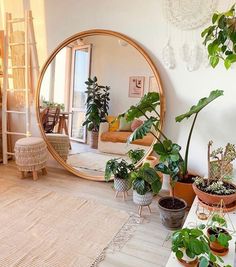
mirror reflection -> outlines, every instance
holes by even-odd
[[[114,36],[104,35],[95,35],[79,39],[61,49],[48,66],[42,80],[40,91],[40,119],[47,139],[61,158],[69,165],[82,173],[94,176],[103,176],[106,163],[110,158],[123,158],[128,160],[127,152],[137,150],[141,157],[148,151],[153,141],[151,134],[129,145],[126,142],[131,133],[142,124],[142,120],[135,120],[129,124],[124,118],[116,119],[118,115],[126,111],[131,105],[135,105],[146,92],[153,91],[159,91],[158,84],[150,67],[138,50],[128,43]]]

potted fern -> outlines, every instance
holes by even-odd
[[[91,140],[90,144],[92,148],[97,148],[98,144],[98,137],[99,127],[101,122],[106,122],[106,116],[108,115],[109,103],[110,98],[109,97],[109,92],[110,88],[109,86],[105,86],[99,85],[97,81],[96,75],[93,79],[89,78],[88,79],[85,83],[87,86],[87,91],[84,92],[87,94],[86,103],[86,109],[87,107],[85,121],[83,122],[83,126],[87,126],[88,131],[91,131]]]
[[[114,188],[116,192],[116,196],[117,196],[119,192],[123,192],[123,198],[125,198],[125,193],[129,190],[131,186],[130,184],[129,175],[132,170],[134,170],[134,165],[131,163],[129,163],[123,159],[116,158],[118,159],[112,159],[108,161],[107,160],[105,171],[105,181],[109,181],[112,175],[114,175]]]
[[[150,167],[149,163],[144,163],[143,165],[135,170],[131,171],[130,176],[130,180],[132,184],[133,192],[133,202],[139,206],[140,207],[139,212],[141,215],[142,206],[148,206],[152,203],[153,195],[159,193],[160,190],[162,185],[160,176],[157,173],[154,169]]]

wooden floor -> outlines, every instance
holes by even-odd
[[[113,254],[107,254],[105,260],[99,264],[99,267],[150,267],[165,266],[166,263],[170,254],[170,242],[169,238],[170,232],[163,227],[160,221],[157,205],[157,199],[154,200],[151,206],[152,214],[149,214],[148,210],[144,209],[143,216],[144,218],[143,223],[138,225],[132,237],[120,251]],[[131,193],[125,202],[121,199],[115,199],[112,187],[112,183],[98,182],[88,181],[74,176],[64,170],[49,167],[47,176],[40,176],[39,180],[35,181],[29,178],[23,180],[19,179],[20,175],[14,163],[10,163],[8,166],[0,165],[0,177],[3,178],[13,180],[25,184],[25,186],[33,185],[35,183],[39,183],[44,188],[64,194],[68,194],[73,196],[77,196],[98,201],[98,202],[111,207],[129,212],[137,212],[137,208],[132,201]]]

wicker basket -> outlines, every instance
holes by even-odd
[[[220,177],[220,168],[219,161],[215,160],[216,161],[210,161],[209,172],[209,178],[212,179],[219,179]],[[228,178],[232,176],[233,174],[233,164],[229,163],[225,168],[223,178]]]

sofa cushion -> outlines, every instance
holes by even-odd
[[[102,133],[100,139],[105,142],[122,143],[126,143],[128,138],[132,133],[133,132],[124,131],[122,132],[106,132]],[[150,146],[152,143],[154,138],[150,133],[142,139],[138,139],[131,143],[134,144],[145,146]]]
[[[143,124],[143,121],[139,119],[135,119],[131,124],[131,130],[134,131],[140,126]]]
[[[127,122],[126,118],[124,117],[120,117],[120,119],[118,131],[125,131],[130,132],[131,130],[131,122]]]
[[[116,116],[108,115],[106,118],[106,119],[109,124],[109,130],[110,132],[117,131],[119,127],[119,121]]]

